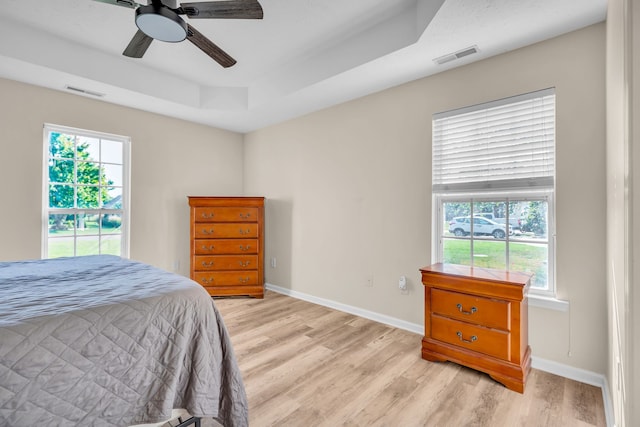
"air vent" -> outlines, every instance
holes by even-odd
[[[456,52],[445,55],[434,59],[433,61],[440,65],[453,61],[478,52],[478,49],[476,45],[469,47]]]
[[[97,97],[103,97],[106,95],[105,94],[92,91],[67,85],[68,86],[65,86],[66,89],[74,92],[92,96]]]

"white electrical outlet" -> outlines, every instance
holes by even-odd
[[[276,258],[274,257],[273,256],[270,260],[271,269],[272,268],[276,268],[277,264]]]
[[[369,275],[367,275],[365,279],[365,287],[373,287],[373,275],[371,274]]]
[[[398,286],[401,291],[406,291],[407,289],[407,285],[406,276],[400,276],[399,283],[398,281]]]

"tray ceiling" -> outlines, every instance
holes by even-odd
[[[240,132],[247,132],[387,88],[560,35],[605,20],[607,0],[349,0],[260,0],[264,13],[264,20],[190,20],[189,23],[235,58],[238,64],[225,70],[190,43],[166,43],[154,41],[142,59],[131,59],[121,54],[136,30],[133,10],[89,0],[4,0],[0,12],[0,76],[45,87],[100,99],[105,101]],[[477,53],[440,64],[433,60],[465,50],[477,46]],[[69,91],[68,86],[89,92]]]

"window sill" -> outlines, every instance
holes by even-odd
[[[529,306],[564,312],[569,312],[569,301],[561,300],[551,297],[544,296],[532,294],[530,293],[528,296],[529,302]]]

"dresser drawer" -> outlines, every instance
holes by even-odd
[[[488,327],[500,329],[507,331],[511,330],[510,323],[510,303],[507,301],[498,300],[471,295],[432,288],[431,293],[431,311],[436,314]]]
[[[258,281],[258,271],[230,271],[228,272],[196,272],[194,278],[195,281],[206,287],[227,286],[235,286],[256,285],[262,283]]]
[[[256,270],[258,267],[258,257],[255,255],[218,255],[208,256],[198,255],[200,256],[195,256],[194,267],[196,271],[209,270]]]
[[[510,360],[510,333],[503,331],[477,326],[432,314],[431,321],[431,335],[433,339],[454,345],[458,347],[463,347],[476,352],[481,353],[501,359],[506,360]]]
[[[257,254],[259,242],[257,239],[197,239],[194,242],[195,247],[194,248],[195,254],[201,255],[212,254]]]
[[[254,223],[248,223],[244,224],[240,223],[200,223],[195,225],[194,231],[196,239],[207,238],[258,238],[258,225]]]
[[[219,286],[215,287],[209,286],[202,286],[209,295],[215,297],[238,296],[244,295],[249,296],[257,296],[261,297],[264,292],[263,285],[235,285],[233,286]]]
[[[194,219],[196,223],[205,222],[258,222],[258,209],[249,207],[196,207],[194,214]]]

